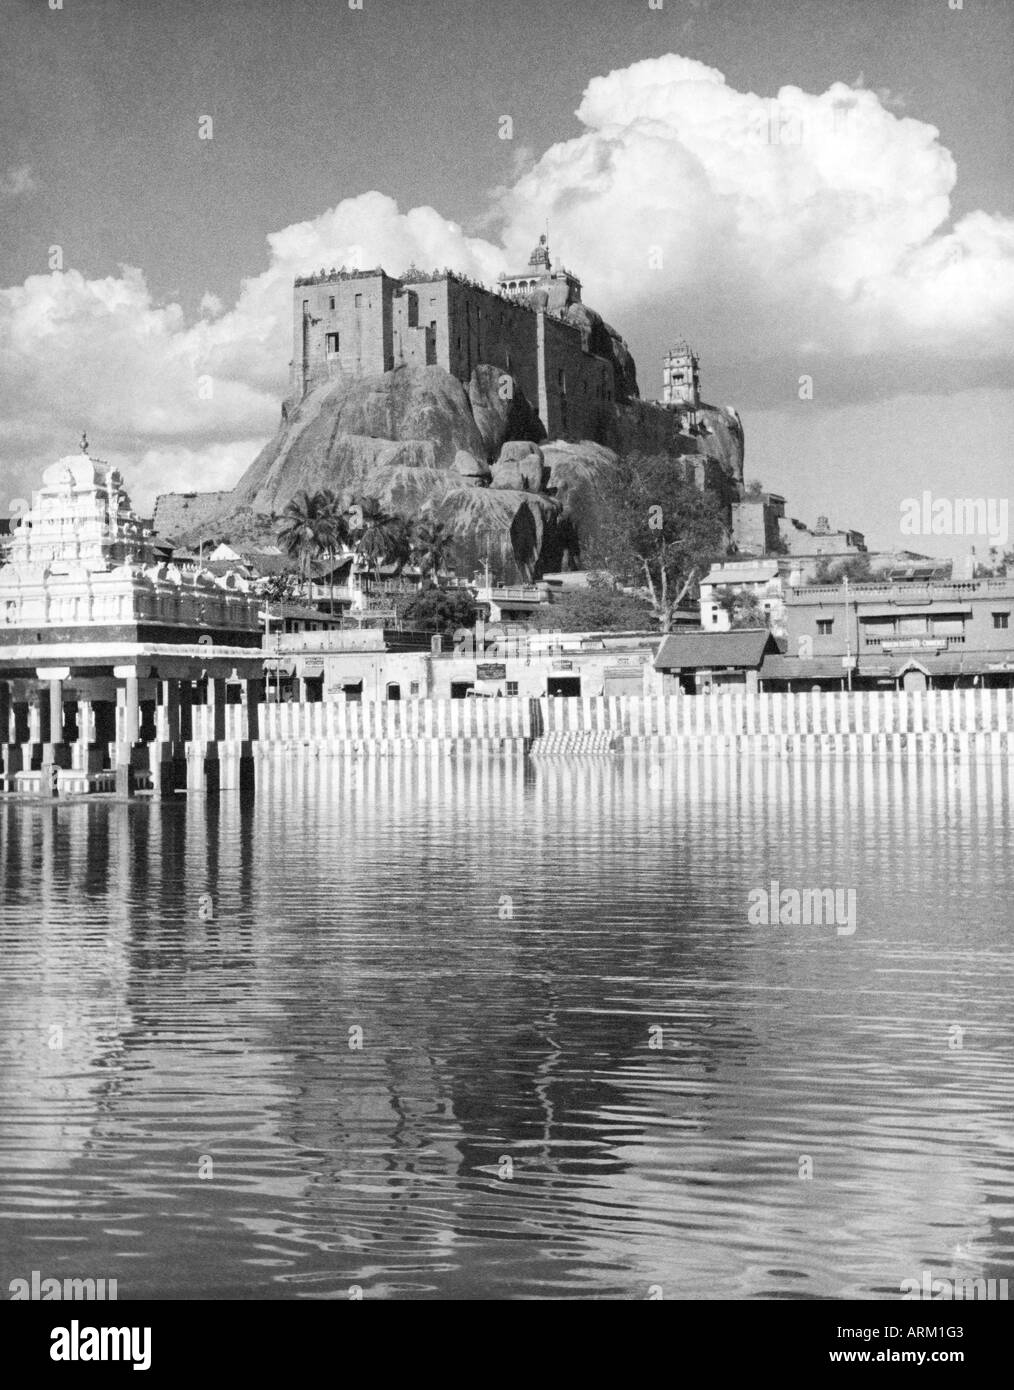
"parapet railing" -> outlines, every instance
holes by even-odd
[[[1014,689],[966,689],[957,690],[776,693],[726,692],[709,695],[632,696],[453,699],[350,700],[341,698],[310,702],[266,703],[258,707],[256,724],[260,741],[306,742],[400,740],[529,738],[544,733],[603,733],[632,738],[775,736],[957,734],[1009,733],[1014,731]],[[249,737],[246,707],[226,706],[224,739],[237,742]],[[193,739],[212,740],[214,712],[200,705],[193,710]]]

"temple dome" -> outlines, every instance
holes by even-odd
[[[108,466],[99,463],[86,454],[80,453],[64,457],[48,467],[43,474],[43,488],[51,488],[69,485],[78,488],[91,488],[104,483],[110,470]]]

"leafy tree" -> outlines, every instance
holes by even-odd
[[[717,597],[718,605],[729,615],[731,629],[770,627],[770,614],[764,610],[761,600],[752,590],[740,588],[733,590],[724,587]]]
[[[839,584],[846,578],[852,583],[867,583],[873,578],[870,557],[865,553],[846,557],[822,556],[816,564],[813,578],[810,583],[816,585]]]
[[[1001,551],[1000,547],[991,547],[989,551],[989,559],[985,561],[978,561],[973,568],[973,578],[982,578],[1011,575],[1014,571],[1014,546]]]
[[[402,622],[421,630],[445,633],[452,633],[458,628],[471,626],[475,622],[476,603],[470,591],[429,588],[410,595],[406,595],[396,601],[396,612]]]
[[[685,480],[669,456],[634,455],[622,458],[602,490],[600,512],[603,519],[583,553],[587,564],[607,570],[623,582],[645,584],[664,631],[670,629],[673,611],[686,593],[697,593],[700,579],[714,559],[727,553],[728,535],[718,503],[710,494],[702,493]]]
[[[534,625],[539,628],[566,632],[587,631],[639,631],[656,629],[659,617],[650,602],[593,580],[587,588],[569,590],[537,615]]]
[[[301,581],[299,575],[291,572],[268,576],[258,581],[256,588],[258,593],[270,603],[285,602],[293,602],[299,597],[299,588]]]

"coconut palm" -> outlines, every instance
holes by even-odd
[[[352,518],[350,526],[355,538],[356,555],[373,568],[375,576],[379,583],[381,566],[401,544],[400,530],[404,523],[384,510],[377,499],[372,497],[361,497],[349,510]]]
[[[316,496],[323,526],[320,538],[324,546],[324,551],[330,563],[329,582],[330,612],[334,615],[334,572],[338,551],[345,548],[350,539],[350,531],[346,509],[342,500],[332,489],[324,488]]]
[[[436,584],[435,575],[445,567],[447,559],[455,540],[449,528],[445,523],[426,518],[415,526],[415,551],[422,573],[431,575],[431,583]]]
[[[307,603],[312,599],[312,583],[311,570],[313,563],[333,547],[335,531],[333,519],[324,495],[320,493],[311,494],[304,490],[287,504],[283,514],[283,525],[278,534],[278,541],[283,550],[297,563],[300,575],[307,587]]]
[[[389,543],[386,560],[397,564],[400,570],[412,560],[413,551],[414,525],[399,514],[392,517],[389,529]]]

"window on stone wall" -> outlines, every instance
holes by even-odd
[[[818,619],[816,623],[817,634],[821,636],[832,636],[834,619],[828,618],[826,619]]]
[[[354,305],[356,309],[361,309],[363,305],[363,297],[362,293],[356,293],[355,296]]]
[[[331,296],[329,299],[329,310],[334,312],[335,308],[335,297]]]
[[[994,612],[992,614],[993,629],[1004,630],[1009,628],[1009,620],[1010,614],[1006,611]]]
[[[506,683],[506,695],[509,697],[519,695],[519,682],[508,680]]]
[[[339,354],[339,346],[340,336],[338,332],[326,333],[326,350],[328,354]]]

